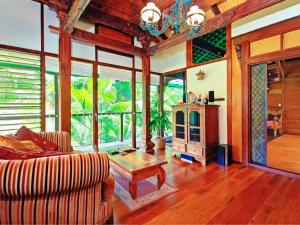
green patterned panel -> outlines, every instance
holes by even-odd
[[[210,61],[216,59],[221,58],[225,55],[222,55],[223,52],[226,52],[226,29],[225,27],[215,31],[202,36],[195,39],[194,40],[198,39],[201,43],[206,43],[206,46],[204,45],[203,49],[200,49],[194,46],[193,47],[193,62],[194,64],[198,64],[204,62]],[[207,45],[209,45],[213,47],[213,48],[208,47]],[[222,52],[221,54],[220,56],[220,52]]]
[[[267,64],[260,64],[251,67],[251,162],[257,164],[266,166],[266,139],[267,141],[266,132],[267,110]]]

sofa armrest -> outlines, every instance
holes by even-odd
[[[103,180],[102,185],[102,200],[104,201],[108,201],[110,200],[113,193],[114,193],[115,185],[115,180],[113,175],[111,173],[107,179]]]
[[[100,153],[86,153],[82,154],[72,154],[59,156],[47,157],[25,160],[0,160],[0,197],[22,197],[35,196],[49,194],[54,194],[60,192],[66,192],[80,189],[92,186],[105,180],[109,177],[109,160],[106,154]]]
[[[73,150],[71,144],[71,140],[70,135],[68,132],[58,131],[56,132],[42,132],[38,133],[40,135],[44,138],[54,143],[59,146],[59,151],[64,152],[72,152]]]

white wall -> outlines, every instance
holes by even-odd
[[[286,0],[282,2],[274,5],[265,9],[252,14],[239,20],[235,21],[232,25],[232,36],[234,37],[253,31],[273,24],[292,18],[300,15],[300,0]]]
[[[185,68],[187,64],[186,61],[186,41],[175,46],[162,51],[158,53],[151,57],[151,71],[160,72],[162,73],[183,68]]]
[[[225,101],[216,102],[214,103],[220,105],[219,112],[219,143],[223,144],[227,143],[227,60],[221,61],[197,67],[191,68],[187,70],[187,91],[190,91],[197,95],[201,94],[202,96],[209,91],[215,91],[215,98],[225,98]],[[206,74],[204,80],[197,80],[196,73],[198,73],[201,68]]]

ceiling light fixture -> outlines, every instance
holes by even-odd
[[[205,12],[196,5],[191,7],[192,0],[176,0],[174,4],[169,8],[164,10],[162,14],[160,10],[153,2],[150,2],[142,9],[141,14],[141,20],[140,25],[143,30],[147,30],[150,34],[154,36],[158,36],[166,32],[166,30],[170,28],[175,34],[179,34],[182,30],[190,36],[192,36],[200,31],[202,22],[205,20]],[[159,22],[162,16],[162,20],[161,25]],[[189,7],[191,8],[188,10]]]

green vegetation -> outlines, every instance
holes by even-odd
[[[156,132],[159,136],[160,140],[161,139],[164,137],[163,132],[166,130],[171,129],[172,125],[172,124],[169,118],[170,112],[165,111],[161,112],[160,113],[159,109],[160,105],[159,102],[158,100],[155,104],[155,107],[151,108],[151,120],[148,125],[149,128],[152,134],[153,134]]]
[[[0,90],[0,103],[4,106],[1,110],[1,117],[5,115],[15,115],[9,119],[0,121],[0,131],[8,133],[14,132],[23,124],[37,131],[41,130],[41,91],[40,60],[38,56],[33,56],[29,54],[18,53],[0,50],[0,60],[1,66],[0,71],[2,92]],[[132,98],[131,81],[123,80],[117,80],[101,76],[100,74],[98,80],[98,110],[99,144],[120,141],[120,131],[121,121],[123,121],[123,140],[131,139],[132,133],[132,116],[131,112],[132,104]],[[72,120],[71,129],[72,145],[76,147],[83,146],[92,146],[93,132],[93,85],[92,76],[82,69],[81,74],[72,74],[71,83],[71,106]],[[46,67],[46,131],[53,131],[58,129],[58,86],[59,74],[53,70],[57,69],[57,59],[53,59]],[[182,87],[165,86],[165,110],[170,111],[172,105],[177,104],[178,99],[182,98]],[[142,84],[137,82],[136,86],[137,134],[137,138],[140,138],[142,133]],[[157,110],[158,90],[160,88],[156,85],[151,85],[150,92],[151,110]],[[169,119],[171,119],[171,114],[166,113]]]

